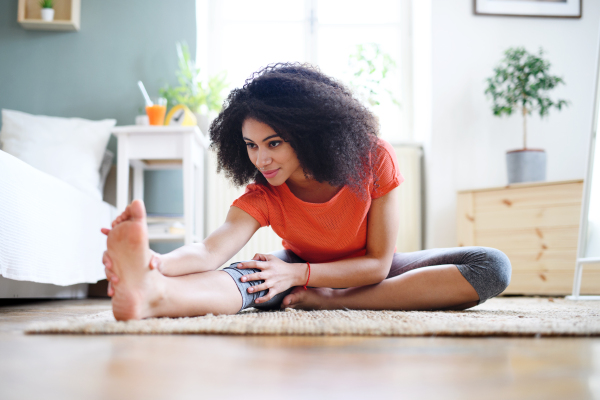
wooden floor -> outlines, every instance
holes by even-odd
[[[273,400],[286,399],[478,399],[600,399],[600,338],[455,338],[273,337],[186,335],[154,336],[131,336],[25,335],[22,330],[33,321],[47,321],[108,310],[111,302],[104,299],[43,301],[0,306],[0,399],[237,399],[252,398]]]

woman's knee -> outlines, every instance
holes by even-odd
[[[495,276],[495,280],[499,283],[499,290],[498,294],[504,291],[508,286],[510,284],[512,269],[510,261],[508,257],[505,253],[497,249],[488,247],[482,247],[485,249],[489,262],[488,267]]]
[[[495,297],[504,291],[510,283],[512,270],[510,261],[506,254],[495,248],[479,246],[463,248],[465,253],[460,266],[457,265],[465,277],[478,293],[481,303],[492,297]]]

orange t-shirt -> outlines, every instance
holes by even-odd
[[[293,194],[285,183],[279,186],[265,185],[253,183],[247,186],[244,194],[234,201],[232,205],[244,210],[258,221],[262,227],[271,225],[273,230],[282,240],[283,247],[292,251],[302,259],[313,263],[330,262],[365,255],[367,239],[367,215],[371,205],[371,200],[383,196],[405,181],[399,170],[394,149],[388,142],[378,138],[375,167],[373,172],[379,179],[375,186],[372,175],[368,183],[369,200],[365,201],[360,199],[345,185],[332,199],[324,203],[311,203],[302,201]]]

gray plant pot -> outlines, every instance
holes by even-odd
[[[544,150],[536,149],[522,149],[520,150],[507,151],[506,156],[508,180],[508,184],[524,182],[546,181],[546,168],[547,162],[546,153]]]

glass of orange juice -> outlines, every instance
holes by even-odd
[[[160,97],[151,98],[153,105],[151,106],[146,106],[146,111],[149,121],[149,125],[164,125],[165,113],[166,115],[167,102],[166,98]]]

